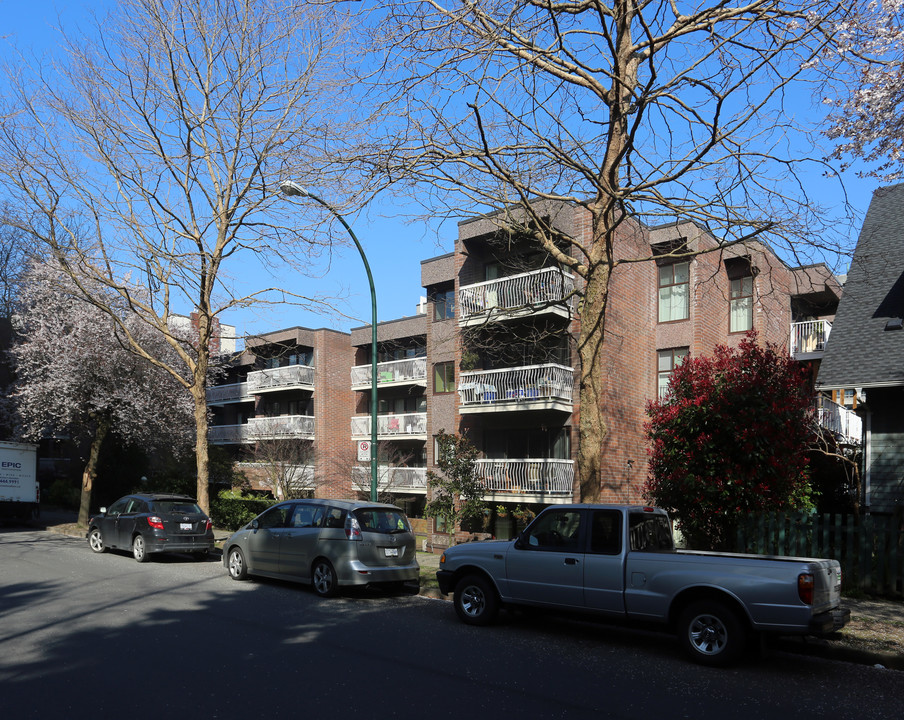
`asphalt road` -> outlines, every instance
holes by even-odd
[[[130,718],[417,718],[732,718],[899,718],[904,697],[904,673],[778,652],[725,671],[690,665],[670,636],[578,621],[514,615],[487,629],[470,628],[457,622],[450,603],[418,597],[360,593],[324,601],[304,587],[268,581],[233,582],[220,564],[171,556],[141,566],[126,554],[93,555],[84,540],[38,531],[0,528],[0,712],[3,718]]]

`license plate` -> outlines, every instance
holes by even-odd
[[[193,527],[192,523],[180,523],[180,529],[188,531],[193,529]]]
[[[384,548],[386,558],[387,557],[398,557],[398,548]]]

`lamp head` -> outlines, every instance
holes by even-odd
[[[293,181],[285,181],[280,184],[280,191],[287,196],[292,196],[309,197],[309,193],[304,187]]]

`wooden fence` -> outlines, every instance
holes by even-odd
[[[870,515],[861,517],[837,515],[767,513],[748,515],[739,523],[736,550],[747,553],[836,559],[840,562],[843,574],[843,587],[849,590],[855,588],[872,594],[895,597],[904,594],[904,519],[898,515],[893,517]]]

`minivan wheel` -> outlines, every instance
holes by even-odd
[[[106,549],[101,532],[98,528],[94,528],[89,532],[88,539],[89,546],[94,553],[103,553]]]
[[[243,553],[238,547],[234,547],[229,550],[227,566],[229,574],[231,578],[238,581],[246,579],[248,575]]]
[[[468,625],[484,626],[493,622],[498,614],[499,602],[495,589],[487,579],[480,575],[472,574],[464,577],[457,583],[454,594],[454,606],[459,619]]]
[[[678,621],[678,631],[679,639],[693,660],[698,663],[710,666],[724,666],[736,661],[744,649],[746,642],[745,628],[735,612],[723,603],[716,600],[706,600],[693,603],[683,610]]]
[[[135,536],[132,542],[132,551],[134,559],[139,563],[143,563],[147,561],[149,556],[146,550],[146,546],[143,538],[140,534]]]
[[[338,584],[335,571],[329,560],[321,559],[315,562],[312,569],[312,586],[315,593],[322,597],[334,597],[338,592]]]

